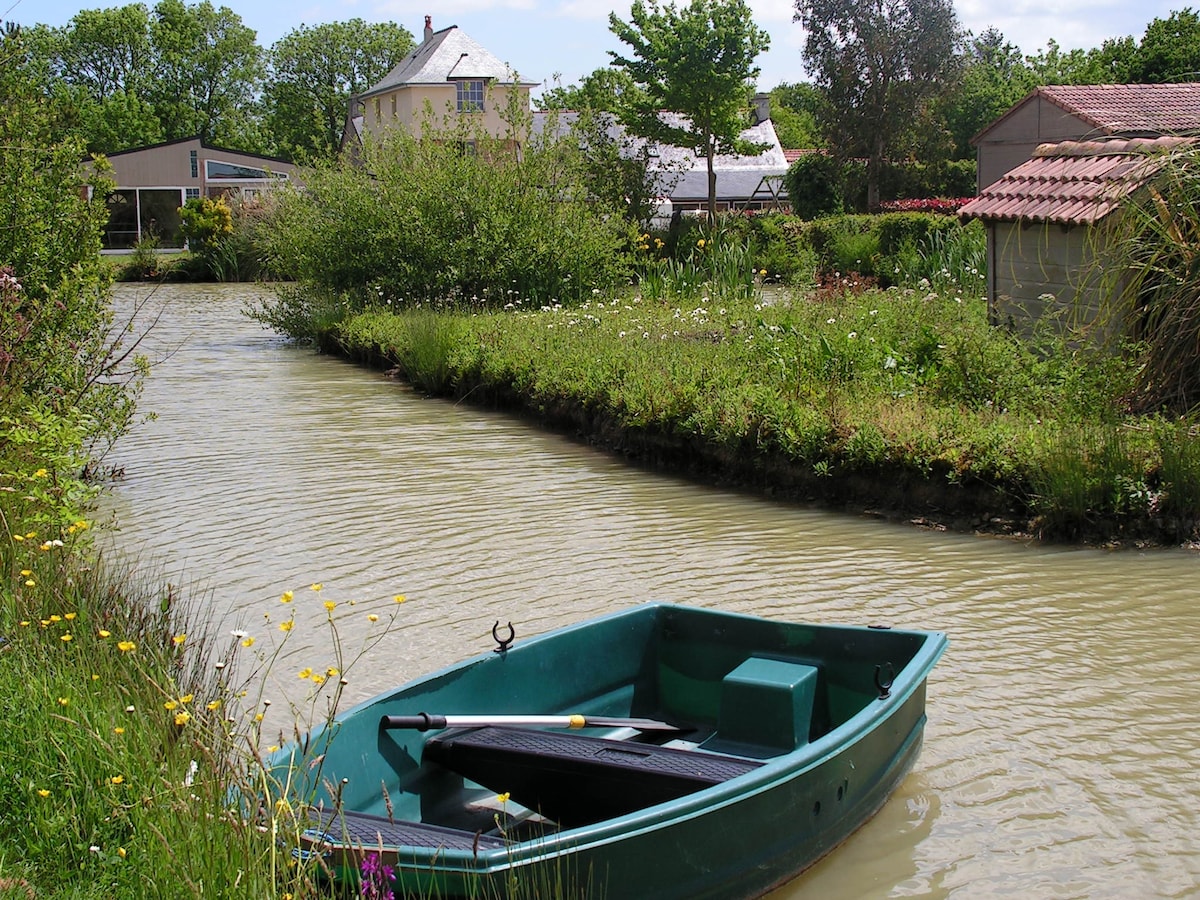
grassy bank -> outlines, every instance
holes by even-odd
[[[745,298],[651,301],[638,294],[597,297],[583,306],[488,311],[372,310],[347,317],[325,334],[327,347],[386,366],[428,393],[516,409],[630,457],[721,483],[745,486],[779,496],[897,515],[954,528],[1017,533],[1069,540],[1186,542],[1194,538],[1200,488],[1200,459],[1190,424],[1121,412],[1135,372],[1121,357],[1071,348],[1054,337],[1023,343],[987,324],[984,301],[929,289],[862,289],[844,279],[817,292],[782,292]]]

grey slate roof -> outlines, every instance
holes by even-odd
[[[764,177],[785,175],[789,165],[774,129],[773,123],[767,119],[744,130],[739,137],[749,142],[768,145],[759,155],[743,156],[728,154],[718,155],[714,160],[717,183],[717,198],[721,201],[741,201],[749,199],[758,191]],[[708,199],[707,172],[704,158],[695,156],[690,150],[663,144],[655,144],[652,149],[664,172],[663,192],[677,201],[700,201]],[[555,113],[535,112],[533,116],[534,133],[543,133],[551,121],[557,122],[557,133],[564,137],[578,119],[578,113],[568,111]],[[631,152],[638,153],[647,143],[644,139],[628,137],[622,125],[613,118],[607,126],[609,137],[617,141],[628,140]],[[660,114],[665,121],[681,119],[678,113],[664,112]]]
[[[514,83],[514,73],[507,65],[454,25],[433,33],[420,44],[411,54],[399,63],[382,79],[361,96],[366,97],[405,86],[439,84],[458,79],[490,80],[508,84]]]

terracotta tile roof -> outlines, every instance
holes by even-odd
[[[1039,88],[1035,93],[1090,124],[1103,134],[1142,135],[1146,136],[1192,134],[1200,134],[1200,83],[1162,84],[1051,85]]]
[[[1005,221],[1045,222],[1065,225],[1094,223],[1113,211],[1124,198],[1141,186],[1162,166],[1164,152],[1194,142],[1177,136],[1164,138],[1073,142],[1040,145],[1030,160],[1017,167],[985,189],[959,212],[960,217]]]
[[[783,151],[786,161],[789,165],[804,156],[816,153],[823,153],[824,151],[817,149],[785,149]]]

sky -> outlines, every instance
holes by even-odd
[[[211,0],[215,6],[227,6],[257,33],[259,45],[266,47],[297,27],[360,18],[370,22],[392,21],[405,27],[420,41],[425,15],[432,15],[435,30],[455,25],[512,67],[523,79],[548,86],[576,84],[583,76],[610,63],[608,52],[626,49],[608,29],[610,11],[628,21],[631,0],[339,0]],[[962,26],[976,35],[993,26],[1026,54],[1036,54],[1052,39],[1065,50],[1098,48],[1105,39],[1130,36],[1140,40],[1148,23],[1187,7],[1192,0],[1145,0],[1137,3],[1123,0],[956,0],[955,6]],[[793,0],[748,0],[756,23],[771,35],[771,47],[756,60],[761,70],[757,87],[766,91],[781,83],[808,80],[802,63],[803,29],[793,21]],[[65,0],[0,0],[0,20],[24,24],[66,25],[81,9],[117,7],[133,0],[82,3]],[[142,0],[152,8],[156,0]]]

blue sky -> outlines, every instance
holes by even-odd
[[[259,44],[266,47],[296,27],[359,17],[367,21],[393,21],[407,28],[419,40],[425,14],[432,15],[435,30],[455,24],[517,70],[524,79],[546,83],[559,73],[563,84],[569,84],[610,61],[606,51],[623,49],[607,27],[609,11],[628,20],[630,0],[388,0],[213,0],[215,6],[228,6],[257,32]],[[1130,35],[1140,39],[1148,23],[1187,6],[1188,2],[1105,0],[955,0],[962,26],[978,34],[993,25],[1026,53],[1035,53],[1053,39],[1065,49],[1098,47],[1106,38]],[[771,34],[771,49],[759,58],[761,89],[805,78],[800,52],[805,32],[792,21],[793,0],[749,0],[757,24]],[[0,20],[63,26],[81,9],[121,6],[125,1],[82,3],[63,0],[0,0]],[[144,0],[151,8],[156,0]]]

